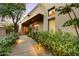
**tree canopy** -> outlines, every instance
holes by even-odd
[[[3,19],[4,18],[7,16],[11,18],[12,18],[12,20],[14,24],[15,32],[18,32],[18,24],[17,24],[20,19],[21,19],[22,15],[25,10],[25,4],[21,3],[4,3],[6,4],[2,3],[0,5],[0,15]],[[6,18],[6,20],[7,20],[7,19]]]

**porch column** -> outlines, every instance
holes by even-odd
[[[43,31],[48,31],[48,11],[45,7],[44,13],[43,24]]]

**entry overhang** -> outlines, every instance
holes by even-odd
[[[23,26],[28,26],[34,22],[37,21],[43,21],[43,15],[41,14],[37,14],[37,15],[26,21],[27,22],[22,23]]]

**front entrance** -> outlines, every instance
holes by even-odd
[[[43,30],[43,21],[37,21],[33,23],[33,32],[38,32]]]
[[[37,14],[37,15],[27,21],[22,24],[22,26],[23,32],[28,32],[29,31],[29,27],[30,28],[32,32],[36,32],[44,30],[43,29],[43,15],[41,14]],[[24,27],[25,27],[25,28],[24,29]],[[26,29],[26,27],[27,27],[27,28]],[[27,30],[28,31],[26,31],[26,30]]]
[[[39,28],[39,23],[35,22],[33,25],[33,32],[38,32]]]

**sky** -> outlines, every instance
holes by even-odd
[[[26,11],[27,15],[31,10],[32,12],[32,8],[33,10],[37,5],[39,3],[27,3],[26,6]]]
[[[35,8],[38,4],[39,3],[26,3],[26,12],[24,13],[22,18],[21,19],[22,21],[24,17]]]

